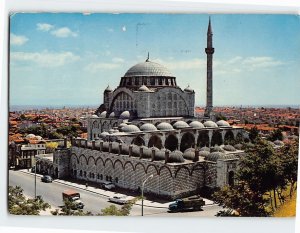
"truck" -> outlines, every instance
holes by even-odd
[[[185,198],[179,198],[169,205],[169,211],[171,212],[175,212],[187,210],[196,210],[196,211],[201,209],[201,207],[205,205],[205,202],[202,197],[201,197],[197,195],[193,196]]]
[[[83,209],[84,205],[82,201],[80,199],[80,193],[74,190],[65,190],[62,194],[62,196],[64,201],[67,200],[73,203],[74,203],[73,208],[78,209]]]

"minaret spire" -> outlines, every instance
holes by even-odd
[[[147,57],[146,62],[150,61],[149,60],[149,51]]]
[[[212,118],[213,104],[213,72],[212,68],[213,64],[213,55],[214,51],[213,44],[213,36],[211,24],[211,19],[209,16],[209,20],[207,34],[207,48],[205,48],[205,51],[207,55],[207,96],[206,103],[205,116],[211,118]]]
[[[211,18],[209,15],[209,21],[207,34],[212,34],[211,23]]]

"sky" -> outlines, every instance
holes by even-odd
[[[91,106],[103,103],[103,92],[106,87],[116,88],[119,84],[120,79],[130,67],[147,59],[147,53],[150,52],[150,61],[157,62],[167,67],[176,78],[178,85],[183,89],[189,85],[196,91],[195,102],[197,106],[204,106],[206,102],[206,37],[209,15],[203,14],[120,14],[56,13],[17,13],[10,16],[10,105],[39,105],[48,106],[86,105]],[[300,24],[299,17],[294,15],[275,15],[219,14],[211,16],[213,35],[213,43],[215,50],[213,61],[213,106],[286,105],[300,105]]]

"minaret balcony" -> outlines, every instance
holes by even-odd
[[[213,54],[214,52],[214,48],[205,48],[206,55],[207,54]]]

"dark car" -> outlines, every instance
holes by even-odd
[[[53,181],[52,177],[48,175],[44,175],[41,179],[41,181],[47,183],[51,183]]]

